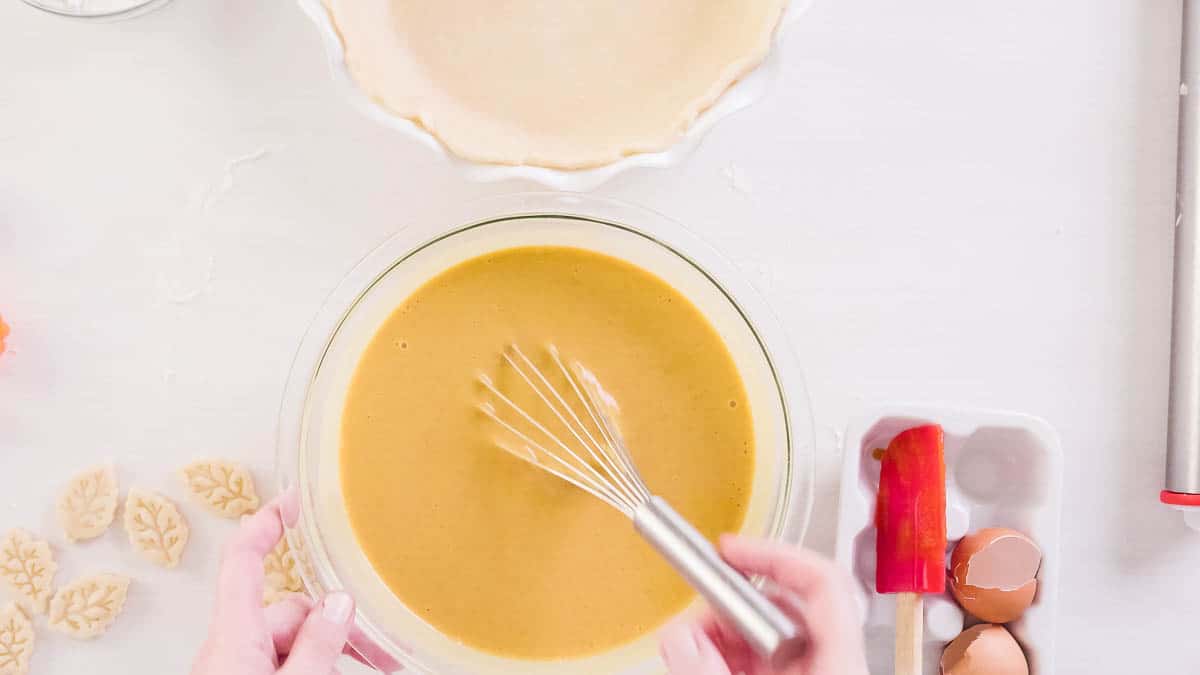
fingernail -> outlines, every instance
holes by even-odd
[[[333,623],[342,624],[348,620],[353,609],[353,600],[349,595],[343,592],[334,592],[327,595],[323,601],[322,616],[327,620]]]

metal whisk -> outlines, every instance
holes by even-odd
[[[719,613],[732,623],[758,653],[777,664],[789,662],[802,652],[805,640],[803,630],[737,571],[724,562],[712,545],[684,518],[647,487],[608,411],[616,405],[594,376],[577,362],[569,369],[554,346],[548,346],[549,355],[567,385],[565,396],[518,346],[510,345],[502,354],[503,360],[533,392],[552,417],[539,418],[505,395],[487,375],[481,374],[479,380],[495,400],[482,402],[478,407],[519,443],[497,440],[499,448],[589,493],[629,517],[637,530]],[[564,427],[566,434],[552,432],[548,425]],[[497,411],[497,403],[512,416]]]

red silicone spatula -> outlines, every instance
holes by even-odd
[[[895,675],[922,675],[923,594],[945,592],[946,510],[943,432],[939,425],[926,425],[903,431],[891,441],[881,459],[881,474],[876,506],[877,547],[876,590],[880,593],[897,594]]]

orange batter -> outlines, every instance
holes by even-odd
[[[586,364],[621,405],[621,430],[647,482],[708,536],[740,529],[749,500],[754,468],[752,420],[742,380],[721,338],[694,305],[663,280],[625,261],[581,249],[562,247],[517,247],[470,259],[435,277],[402,302],[379,329],[358,364],[343,413],[340,459],[343,491],[354,533],[378,574],[406,605],[440,631],[478,649],[515,658],[542,659],[577,657],[619,646],[657,627],[693,600],[692,590],[638,537],[627,519],[593,497],[504,453],[493,445],[495,425],[473,407],[482,399],[476,374],[500,375],[500,350],[513,341],[534,349],[553,341],[566,356]]]

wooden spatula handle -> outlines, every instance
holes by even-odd
[[[923,637],[923,600],[921,594],[911,593],[898,593],[897,597],[896,612],[895,675],[922,675]]]

